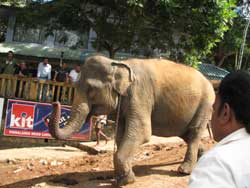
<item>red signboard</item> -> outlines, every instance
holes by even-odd
[[[52,138],[48,130],[48,124],[52,110],[52,105],[50,104],[33,102],[18,100],[13,100],[9,99],[8,101],[6,115],[5,124],[4,135],[11,136],[27,137],[38,138]],[[79,132],[74,133],[70,139],[83,140],[91,140],[91,121],[88,122],[85,122]],[[60,117],[59,126],[63,127],[70,116],[70,106],[62,106],[61,119]]]

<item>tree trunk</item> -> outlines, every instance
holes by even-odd
[[[109,57],[112,59],[114,59],[115,55],[115,51],[113,49],[109,49],[108,53],[109,51]]]

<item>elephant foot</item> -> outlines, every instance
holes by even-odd
[[[184,162],[179,166],[178,171],[179,173],[180,171],[180,173],[188,175],[191,174],[193,167],[193,165],[191,165],[191,162]]]
[[[116,177],[116,186],[121,186],[133,183],[135,182],[135,176],[133,172],[131,172],[127,175],[119,176]]]

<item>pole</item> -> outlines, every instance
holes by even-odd
[[[60,58],[60,67],[62,67],[63,60],[64,52],[62,50]]]
[[[236,70],[240,70],[242,65],[242,60],[244,52],[244,49],[246,41],[247,34],[250,23],[250,18],[249,20],[248,18],[247,23],[244,29],[243,34],[243,42],[240,49],[239,60],[239,62],[237,64]]]

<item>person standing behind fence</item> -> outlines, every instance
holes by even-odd
[[[67,68],[67,64],[65,63],[63,63],[61,67],[59,67],[56,71],[55,69],[55,74],[53,80],[53,81],[62,82],[68,83],[69,79],[69,74]]]
[[[65,63],[63,63],[61,67],[60,67],[55,71],[55,75],[54,76],[53,81],[60,82],[68,83],[69,79],[69,74],[67,68],[67,64]],[[56,100],[56,99],[58,88],[60,88],[59,99],[59,101],[63,100],[61,99],[62,95],[62,90],[63,90],[62,86],[59,86],[55,88],[55,93],[54,100]]]
[[[79,81],[81,72],[80,65],[81,64],[76,64],[78,65],[75,65],[74,69],[70,71],[69,75],[69,79],[71,83],[75,83]]]
[[[38,80],[51,80],[51,70],[52,68],[50,64],[49,65],[49,61],[48,58],[44,58],[43,62],[40,62],[38,66],[37,72],[37,76]],[[46,97],[47,88],[45,84],[42,91],[42,99],[40,100],[45,101]],[[38,95],[41,95],[40,94],[40,89],[38,93]],[[39,96],[38,97],[39,100]]]
[[[26,77],[30,76],[29,75],[29,71],[28,70],[25,62],[21,62],[17,68],[15,70],[14,75],[15,75],[21,78]]]
[[[7,57],[7,58],[4,63],[0,65],[2,75],[3,74],[8,74],[13,75],[15,71],[15,70],[17,67],[17,62],[14,58],[14,53],[11,51],[9,51]]]
[[[14,73],[14,75],[18,77],[18,78],[22,78],[27,77],[29,76],[29,72],[26,66],[26,63],[25,62],[21,62],[17,68],[16,69]],[[20,87],[20,80],[18,80],[17,83],[16,88],[15,97],[19,97],[23,98],[23,94],[26,82],[24,80],[23,83],[22,88],[18,88]],[[22,95],[18,96],[19,93],[19,89],[21,89],[21,94]]]
[[[40,80],[51,80],[51,69],[52,69],[50,64],[49,63],[48,58],[44,58],[43,62],[40,62],[38,66],[37,74],[37,78]]]
[[[17,67],[17,62],[14,58],[14,54],[13,51],[9,51],[7,55],[7,58],[4,63],[0,64],[0,68],[1,74],[9,75],[13,75],[15,71],[15,70]],[[4,81],[3,88],[4,88],[3,95],[7,97],[13,97],[14,93],[11,92],[14,90],[14,86],[13,79],[11,82],[9,82],[10,85],[9,85],[7,90],[7,83],[5,82]]]

